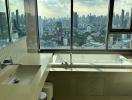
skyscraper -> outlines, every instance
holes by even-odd
[[[43,21],[41,17],[41,16],[38,17],[39,21],[39,32],[41,34],[39,34],[41,38],[43,35]]]
[[[19,12],[17,8],[16,13],[16,21],[17,27],[19,30]]]
[[[61,21],[57,21],[56,24],[55,28],[56,32],[56,36],[58,44],[61,45],[63,44],[63,40],[62,31],[62,22]]]
[[[124,9],[122,9],[121,16],[121,28],[122,28],[126,27],[124,25],[124,13],[125,13]]]
[[[73,26],[74,28],[78,28],[78,16],[77,12],[73,12]]]
[[[0,35],[2,35],[7,29],[7,21],[5,12],[0,12]]]

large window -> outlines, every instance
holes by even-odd
[[[131,25],[132,21],[132,0],[111,0],[110,3],[111,4],[110,7],[110,20],[109,27],[110,25],[109,30],[109,37],[108,41],[109,40],[108,44],[109,49],[127,50],[128,50],[132,49],[132,23]]]
[[[9,42],[9,36],[8,27],[7,20],[6,7],[5,0],[0,0],[0,48],[6,46]]]
[[[70,42],[71,26],[71,0],[38,0],[38,14],[39,28],[40,44],[40,48],[43,49],[69,49],[70,47]]]
[[[132,49],[132,39],[131,35],[132,31],[132,0],[38,0],[38,15],[39,27],[40,49],[46,50],[49,49],[55,50],[58,49],[81,50],[128,50]]]
[[[10,28],[12,40],[13,42],[26,35],[26,26],[25,19],[24,4],[24,0],[9,0],[9,4],[10,14],[10,18],[11,26],[10,27],[12,28]]]
[[[84,49],[105,49],[105,39],[107,31],[108,15],[108,10],[109,0],[78,0],[74,0],[73,5],[74,5],[73,10],[74,11],[73,14],[73,45],[75,49],[79,48]]]

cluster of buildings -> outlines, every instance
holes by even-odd
[[[110,40],[110,42],[109,47],[114,49],[115,48],[120,49],[120,48],[124,49],[128,49],[132,48],[132,39],[130,34],[119,34],[115,35],[111,35]],[[125,11],[123,8],[120,15],[119,14],[115,14],[114,12],[113,19],[112,28],[115,29],[129,29],[131,24],[131,16],[129,12],[125,12]]]
[[[0,12],[0,47],[4,46],[4,45],[8,44],[8,38],[7,40],[8,36],[8,26],[6,17],[6,13],[4,12]]]
[[[11,15],[10,20],[11,24],[10,22],[10,27],[11,37],[14,42],[15,41],[19,38],[26,35],[26,30],[25,15],[23,14],[19,14],[19,12],[17,9],[15,12],[11,12],[10,17]],[[9,38],[9,32],[7,18],[7,14],[4,12],[0,12],[0,46],[2,46],[8,44]]]
[[[76,48],[88,48],[93,49],[95,48],[100,49],[105,48],[105,39],[107,31],[107,26],[108,20],[107,16],[98,16],[90,14],[81,16],[79,16],[77,12],[73,12],[73,27],[72,25],[73,31],[73,47]],[[39,16],[39,29],[40,43],[42,48],[64,48],[62,49],[68,48],[70,47],[71,33],[71,19],[70,17],[56,18],[48,18]],[[18,10],[14,11],[16,12],[11,12],[11,24],[10,26],[12,38],[13,41],[17,40],[18,38],[23,36],[26,35],[26,29],[25,16],[24,14],[20,14]],[[110,35],[109,42],[109,47],[113,49],[118,49],[125,48],[123,49],[130,48],[131,48],[131,35],[127,34],[120,34],[116,35]],[[114,13],[113,17],[113,21],[112,26],[114,28],[122,29],[126,28],[130,28],[130,24],[131,20],[129,12],[124,12],[126,11],[122,9],[122,11],[120,15]],[[0,45],[8,43],[8,36],[9,38],[8,31],[8,27],[6,13],[4,12],[0,12],[0,38],[1,43]]]
[[[70,19],[69,17],[61,18],[55,19],[57,18],[52,18],[46,19],[48,18],[43,18],[39,16],[39,31],[40,41],[41,47],[48,48],[52,48],[50,47],[54,48],[58,47],[63,48],[67,48],[68,45],[70,45],[71,25]]]
[[[24,14],[19,14],[19,10],[14,11],[16,12],[11,12],[11,28],[12,38],[14,41],[21,37],[25,36],[26,34],[26,23],[25,19],[26,21],[25,16]]]
[[[98,16],[90,14],[81,16],[79,16],[77,12],[73,12],[73,47],[76,48],[88,48],[93,49],[95,48],[100,49],[105,48],[105,39],[107,31],[108,16]],[[71,30],[71,21],[70,17],[60,18],[52,18],[40,17],[39,15],[39,24],[40,42],[42,48],[66,48],[70,46],[70,40],[71,34],[70,36]],[[109,47],[115,49],[127,48],[131,48],[131,35],[111,35],[111,36],[109,39]],[[114,14],[113,17],[113,23],[112,27],[115,28],[123,28],[123,29],[128,27],[129,29],[130,25],[130,17],[129,12],[126,12],[125,14],[125,10],[122,10],[121,14]]]

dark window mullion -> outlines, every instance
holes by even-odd
[[[11,29],[10,16],[10,11],[9,4],[9,0],[5,0],[6,10],[7,19],[8,29],[9,38],[9,42],[12,42],[11,31],[10,27]]]
[[[113,18],[114,6],[114,0],[110,0],[109,15],[109,23],[108,27],[109,33],[112,29],[112,22]]]
[[[70,44],[70,49],[72,52],[73,48],[73,0],[71,0],[71,34],[70,41],[71,39]]]
[[[131,12],[131,21],[130,28],[128,29],[118,29],[114,28],[113,30],[112,26],[113,20],[114,6],[115,0],[110,0],[110,7],[109,14],[110,12],[109,17],[109,25],[108,30],[109,28],[109,34],[123,34],[121,33],[125,34],[129,34],[127,33],[132,32],[132,9]]]
[[[109,44],[109,37],[110,31],[112,28],[112,19],[114,7],[114,0],[110,0],[109,2],[108,15],[108,24],[107,29],[106,42],[106,50],[109,50],[108,46]]]
[[[40,50],[40,43],[39,36],[40,38],[39,29],[39,25],[38,12],[38,4],[37,0],[35,0],[35,6],[36,18],[36,22],[37,26],[36,24],[37,34],[37,39],[38,49],[38,53]]]
[[[130,28],[131,33],[132,31],[132,7],[131,9],[131,19]]]

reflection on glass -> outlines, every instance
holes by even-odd
[[[0,48],[6,46],[9,42],[8,28],[7,20],[6,13],[5,0],[1,0],[0,3]]]
[[[109,48],[112,49],[131,49],[132,47],[132,35],[130,34],[111,34],[109,37]]]
[[[70,41],[71,20],[70,16],[71,2],[70,0],[38,0],[38,11],[39,27],[40,43],[40,48],[43,49],[69,49]]]
[[[114,12],[113,19],[112,28],[117,29],[129,29],[131,24],[131,16],[132,4],[132,0],[115,0],[114,8]]]
[[[26,25],[25,20],[24,5],[24,0],[9,0],[10,14],[11,19],[10,17],[11,21],[11,30],[12,40],[13,42],[26,35]]]
[[[105,47],[105,39],[107,27],[107,20],[109,0],[78,0],[74,0],[73,4],[74,4],[73,22],[73,28],[74,26],[73,32],[74,30],[73,37],[73,47],[79,49],[104,49]]]

